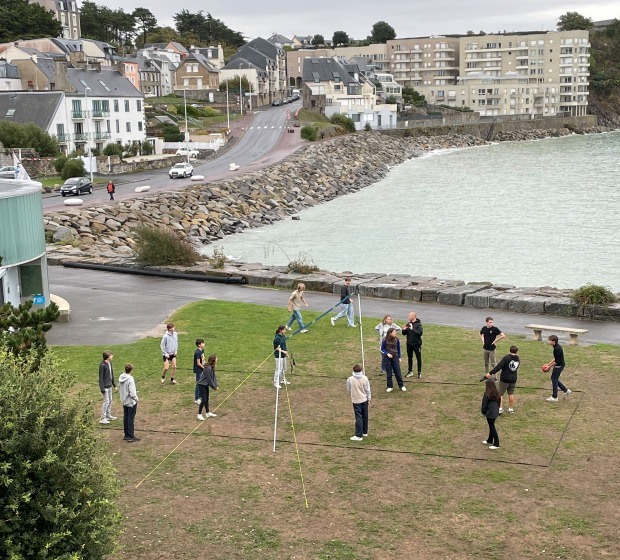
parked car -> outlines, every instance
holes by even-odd
[[[282,101],[279,99],[274,99],[272,102],[272,106],[278,106],[282,105]]]
[[[174,178],[179,178],[183,177],[184,178],[193,176],[193,166],[186,162],[178,163],[173,166],[169,171],[169,176],[172,180]]]
[[[0,170],[0,178],[5,179],[14,179],[15,177],[15,167],[13,166],[3,166]]]
[[[61,187],[60,192],[62,197],[69,195],[92,194],[93,190],[93,186],[89,178],[85,177],[75,177],[67,180]]]
[[[198,150],[186,147],[181,147],[176,151],[176,155],[186,156],[189,154],[189,158],[194,158],[198,157],[200,153]]]

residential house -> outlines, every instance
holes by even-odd
[[[275,33],[266,40],[278,47],[284,49],[284,47],[294,48],[295,44],[294,40],[289,39],[282,35]]]
[[[139,80],[139,89],[142,94],[148,97],[158,97],[162,95],[162,80],[160,66],[153,60],[139,54],[137,57]]]
[[[380,83],[380,89],[379,93],[384,100],[390,97],[395,99],[397,103],[402,103],[402,85],[395,81],[393,75],[387,73],[375,72],[373,76],[373,79]]]
[[[176,72],[176,79],[175,92],[182,92],[183,90],[208,91],[218,90],[219,84],[219,71],[206,57],[201,54],[196,52],[192,52],[182,61]]]
[[[130,81],[133,86],[140,90],[140,85],[138,63],[137,58],[124,57],[114,56],[115,68]]]
[[[396,104],[384,104],[378,102],[374,86],[360,74],[356,64],[346,64],[334,58],[311,58],[304,60],[303,69],[303,100],[304,108],[321,112],[325,116],[330,117],[335,114],[344,114],[352,119],[357,130],[363,130],[368,123],[372,128],[396,128],[397,110]]]
[[[302,36],[294,35],[292,39],[293,47],[294,49],[307,48],[312,48],[312,36],[308,35],[309,36]]]
[[[180,62],[188,56],[189,52],[183,45],[175,41],[171,41],[167,43],[146,43],[143,48],[148,50],[155,49],[167,52],[173,53],[179,56],[179,61],[173,60],[171,61],[176,62]]]
[[[244,77],[248,80],[250,92],[242,92],[245,100],[244,104],[244,108],[249,108],[262,106],[270,103],[269,90],[269,73],[265,70],[255,65],[246,59],[238,57],[232,60],[220,70],[220,82],[228,81]]]
[[[53,12],[57,20],[61,23],[63,31],[63,38],[70,39],[77,39],[81,36],[80,15],[76,0],[31,0],[32,3],[39,4],[47,10]]]
[[[21,79],[21,84],[14,90],[43,91],[55,89],[55,84],[53,80],[55,73],[55,60],[66,61],[66,56],[61,54],[51,53],[44,53],[32,48],[20,46],[12,46],[3,53],[11,63],[17,67],[19,71]]]
[[[16,91],[22,89],[21,77],[17,66],[0,59],[0,91]]]
[[[114,66],[115,51],[115,47],[105,42],[89,39],[82,38],[81,41],[82,45],[82,49],[86,56],[86,61],[100,61],[103,66]]]
[[[224,56],[224,52],[220,43],[217,47],[211,47],[201,48],[192,46],[188,49],[190,53],[196,53],[200,54],[208,60],[212,65],[218,69],[224,68],[225,63]]]

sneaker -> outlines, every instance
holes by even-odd
[[[487,440],[483,440],[482,443],[486,445],[490,444],[489,443]]]
[[[333,317],[331,319],[330,317],[330,321],[333,328],[335,325],[335,318]]]
[[[573,392],[569,389],[568,388],[564,394],[564,397],[562,398],[565,398],[571,394]]]
[[[164,384],[165,383],[165,379],[163,376],[161,379],[161,384]]]
[[[116,420],[119,419],[115,416],[108,416],[107,419],[110,420]]]
[[[282,388],[280,384],[278,383],[274,383],[274,387],[278,389],[281,389]]]
[[[363,441],[363,437],[353,436],[349,439],[352,441]]]
[[[504,409],[500,407],[499,410],[499,414],[503,414],[504,413]]]
[[[302,333],[307,333],[308,331],[308,329],[303,329],[299,332]]]
[[[170,381],[170,383],[176,385],[177,383],[175,379],[173,377]]]
[[[132,438],[123,438],[129,443],[139,441],[140,441],[141,438],[135,436]]]
[[[501,448],[498,446],[491,445],[490,444],[489,449],[494,450]]]
[[[546,399],[547,402],[558,402],[558,398],[556,397],[551,396]]]
[[[200,405],[202,401],[200,400],[202,399],[197,399],[194,401],[196,405]]]
[[[291,331],[292,331],[292,327],[291,327],[287,325],[286,328],[286,330]]]
[[[364,433],[363,436],[364,437],[368,437],[368,433]]]
[[[198,414],[197,416],[197,420],[204,421],[205,419],[205,418],[202,414]]]
[[[418,379],[421,379],[422,377],[421,373],[418,373],[417,376]]]
[[[109,424],[110,422],[110,420],[106,418],[103,418],[99,420],[99,423],[102,424]]]
[[[407,378],[412,377],[413,377],[414,373],[413,375],[413,372],[408,372],[406,375]]]
[[[208,412],[207,415],[209,417],[217,417],[217,414],[210,412]]]
[[[406,390],[407,392],[407,388],[404,386],[402,386],[401,389],[401,391],[405,392]]]
[[[347,325],[352,328],[356,328],[358,326],[354,324],[352,325]]]
[[[512,408],[508,408],[508,413],[514,413],[514,409]]]
[[[388,393],[393,391],[393,388],[392,387],[388,387],[386,390],[387,393],[388,391]]]
[[[284,381],[283,384],[286,385],[290,385],[291,383],[287,381]]]

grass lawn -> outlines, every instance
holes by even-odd
[[[131,445],[122,441],[122,412],[115,400],[119,420],[101,429],[124,489],[120,499],[126,520],[119,551],[113,558],[230,559],[437,559],[620,558],[620,484],[617,476],[620,410],[616,397],[620,348],[610,346],[564,347],[568,365],[561,378],[574,394],[554,405],[544,401],[550,393],[549,375],[540,373],[540,364],[552,358],[549,346],[514,336],[500,343],[499,359],[512,343],[519,345],[522,362],[517,390],[516,412],[497,421],[502,448],[493,452],[480,442],[487,437],[486,422],[480,413],[482,357],[476,324],[469,330],[425,324],[423,380],[406,379],[407,392],[386,393],[374,328],[379,319],[364,319],[365,368],[372,385],[369,438],[353,443],[353,411],[344,383],[354,363],[361,362],[360,332],[341,320],[332,328],[327,317],[288,342],[298,365],[287,375],[292,384],[279,392],[277,450],[273,452],[274,404],[272,341],[276,326],[288,319],[286,309],[205,300],[179,310],[173,318],[180,334],[178,385],[161,384],[160,337],[112,348],[117,378],[125,361],[133,362],[140,400],[135,428],[143,441]],[[195,337],[206,339],[206,354],[217,353],[220,390],[211,394],[211,408],[218,416],[201,423],[196,420],[192,358]],[[93,402],[93,421],[97,420],[100,403],[96,372],[104,347],[55,347]],[[306,321],[318,315],[304,311]]]

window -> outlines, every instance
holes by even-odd
[[[136,103],[136,107],[138,112],[140,112],[142,109],[141,100],[137,100]]]
[[[64,124],[57,124],[57,137],[61,137],[64,136]]]
[[[116,132],[117,134],[120,133],[120,122],[118,119],[114,122],[116,122]]]
[[[140,120],[140,122],[138,122],[138,131],[142,132],[143,128],[143,124]]]
[[[114,100],[114,111],[117,112],[119,111],[119,104],[118,100]]]
[[[126,132],[131,132],[131,124],[130,122],[126,122]]]
[[[129,112],[130,110],[130,105],[129,100],[125,100],[124,104],[125,108],[125,112]]]

